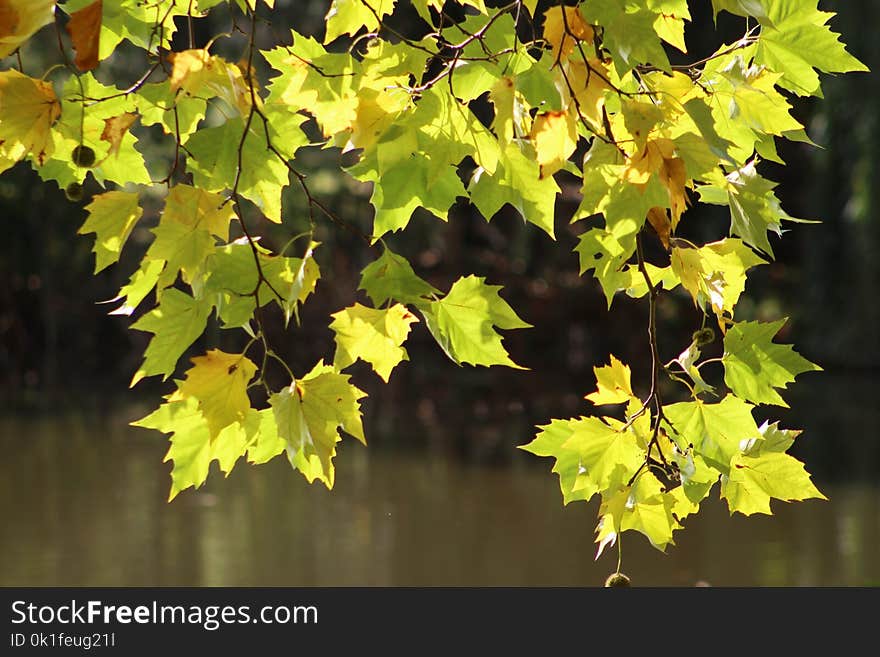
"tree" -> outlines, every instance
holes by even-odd
[[[6,0],[0,3],[0,56],[10,58],[0,77],[0,166],[5,170],[24,160],[78,203],[88,176],[104,190],[90,197],[81,233],[95,235],[96,273],[117,262],[132,230],[158,207],[152,242],[116,299],[114,314],[139,317],[130,327],[153,335],[131,385],[147,377],[173,377],[183,354],[213,320],[242,339],[233,353],[213,348],[193,359],[156,410],[133,424],[170,434],[171,496],[204,482],[214,459],[227,474],[241,458],[258,465],[282,454],[311,482],[335,483],[334,457],[343,433],[365,442],[359,402],[364,396],[344,370],[363,360],[386,382],[407,355],[405,344],[411,330],[426,330],[458,365],[516,367],[498,332],[530,327],[485,278],[465,274],[445,290],[436,289],[383,243],[383,235],[405,229],[417,207],[444,220],[455,201],[465,198],[488,220],[508,205],[552,239],[559,180],[576,180],[582,193],[572,221],[586,224],[577,247],[582,275],[591,270],[610,306],[618,294],[645,299],[651,363],[647,396],[636,395],[629,366],[610,354],[609,364],[595,368],[597,388],[585,397],[606,414],[551,421],[522,449],[554,459],[565,503],[601,496],[597,534],[600,554],[626,530],[637,530],[661,550],[717,484],[732,513],[770,513],[770,500],[823,498],[800,463],[786,452],[800,433],[754,417],[762,406],[786,406],[780,393],[801,373],[820,368],[773,339],[786,321],[741,321],[734,314],[751,269],[767,264],[784,223],[801,221],[784,212],[760,162],[778,161],[777,140],[810,141],[790,110],[790,96],[821,96],[819,74],[866,70],[841,44],[815,0],[712,0],[713,11],[738,16],[743,34],[702,59],[689,59],[684,34],[690,15],[687,0],[594,0],[539,8],[537,0],[518,0],[491,7],[483,0],[331,0],[319,39],[296,32],[279,40],[269,23],[275,0]],[[357,231],[323,202],[297,163],[308,149],[335,149],[346,154],[345,174],[372,186],[373,228],[365,243],[382,251],[363,271],[360,285],[371,305],[356,303],[331,315],[336,353],[318,355],[311,371],[294,373],[273,348],[266,329],[271,305],[296,324],[320,277],[313,230],[322,220]],[[657,299],[664,294],[689,295],[697,320],[678,357],[664,358],[658,346]],[[686,238],[688,222],[699,222],[699,203],[729,208],[729,232],[706,244]],[[308,229],[279,246],[265,236],[290,227],[281,192],[291,184],[301,190],[308,208]],[[22,46],[41,39],[57,50],[58,64],[32,63]],[[203,47],[195,47],[199,25],[207,19],[230,26]],[[684,399],[670,404],[660,389],[664,377],[680,384]],[[119,72],[123,56],[141,63],[133,80]],[[269,369],[284,373],[286,385],[272,386]],[[703,357],[710,344],[723,350],[721,357]]]

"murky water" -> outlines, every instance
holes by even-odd
[[[444,461],[425,454],[401,455],[364,448],[351,440],[342,443],[335,491],[309,485],[280,458],[262,467],[239,466],[227,480],[215,473],[199,492],[188,491],[167,505],[169,465],[161,462],[167,445],[158,434],[127,428],[122,420],[62,419],[0,420],[0,518],[0,585],[49,586],[219,585],[246,586],[375,585],[484,586],[599,585],[614,567],[614,554],[593,561],[596,504],[563,506],[549,460],[530,459],[505,468],[487,468]],[[724,505],[715,499],[677,535],[678,544],[662,555],[637,535],[624,535],[624,571],[641,585],[692,585],[701,579],[715,585],[880,585],[880,488],[867,485],[821,486],[832,501],[774,505],[775,517],[730,518]]]

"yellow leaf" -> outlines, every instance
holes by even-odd
[[[670,235],[671,223],[665,209],[660,207],[655,206],[650,209],[647,215],[647,219],[657,234],[664,247],[668,250],[670,246]]]
[[[575,47],[576,41],[592,41],[594,37],[594,32],[577,7],[563,7],[557,6],[549,9],[545,12],[544,33],[544,40],[551,45],[552,50],[553,64],[557,64],[561,59],[566,58],[572,53]]]
[[[220,194],[209,192],[184,184],[178,184],[171,188],[168,194],[163,215],[163,220],[172,220],[194,229],[203,228],[226,241],[229,236],[229,224],[234,214],[232,205],[223,203],[224,199]]]
[[[625,403],[635,398],[631,386],[631,372],[629,366],[624,364],[611,354],[611,361],[609,365],[600,367],[593,367],[597,380],[597,390],[584,398],[597,405]]]
[[[110,148],[108,152],[107,157],[111,155],[118,155],[122,140],[129,129],[138,118],[136,113],[127,112],[118,116],[105,119],[105,126],[100,138],[102,140],[110,143]]]
[[[14,52],[38,30],[53,20],[56,1],[52,0],[0,0],[0,58],[5,57]]]
[[[581,115],[590,120],[595,124],[600,124],[602,117],[602,109],[604,105],[605,91],[612,87],[608,82],[609,72],[607,68],[599,59],[591,58],[586,61],[579,59],[572,60],[568,66],[567,79]],[[562,84],[565,86],[565,79]]]
[[[659,179],[667,190],[669,197],[672,216],[671,229],[675,230],[682,214],[686,208],[687,200],[685,189],[687,181],[686,168],[684,160],[678,157],[668,158],[664,157],[658,173]]]
[[[675,146],[670,139],[657,139],[648,141],[642,149],[629,159],[627,167],[624,172],[624,179],[634,184],[646,184],[652,175],[659,173],[665,161],[674,158]]]
[[[186,379],[179,383],[178,390],[169,397],[168,401],[184,400],[191,397],[198,400],[199,408],[207,421],[212,439],[217,437],[221,430],[235,422],[243,422],[251,407],[247,392],[247,385],[256,373],[257,368],[255,364],[242,354],[230,354],[213,348],[204,355],[192,359],[193,366],[186,373]]]
[[[199,97],[220,97],[232,107],[237,108],[243,116],[250,111],[252,97],[250,89],[240,67],[218,56],[210,55],[206,49],[192,49],[169,54],[168,58],[172,65],[172,71],[169,80],[171,91],[182,90],[189,95]]]
[[[0,158],[11,164],[22,159],[30,153],[41,166],[51,154],[53,146],[50,136],[50,129],[61,114],[61,106],[50,83],[32,78],[13,70],[0,71],[0,115],[4,116],[0,124]]]
[[[79,70],[86,71],[96,68],[99,62],[99,47],[101,26],[103,10],[103,0],[96,0],[93,3],[71,14],[66,29],[71,38],[73,47],[76,52],[74,63]]]
[[[568,112],[547,112],[537,116],[534,121],[530,137],[535,145],[537,161],[540,166],[540,179],[546,178],[562,168],[577,146],[577,134],[575,120]]]

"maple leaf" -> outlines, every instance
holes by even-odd
[[[5,58],[17,49],[42,27],[53,20],[56,0],[0,0],[0,58]]]
[[[730,513],[739,512],[747,516],[757,513],[771,515],[770,498],[790,501],[812,499],[828,500],[813,484],[802,463],[790,455],[780,452],[771,451],[754,456],[739,453],[733,458],[729,475],[722,477],[721,496],[727,500]]]
[[[699,248],[684,240],[675,238],[671,241],[672,247],[671,264],[673,272],[678,276],[682,285],[691,295],[698,307],[708,302],[718,318],[721,329],[726,331],[725,314],[732,315],[734,307],[744,290],[747,269],[765,262],[739,240],[730,238],[711,243]]]
[[[168,401],[177,401],[192,397],[198,400],[199,408],[207,423],[212,439],[218,436],[221,430],[235,422],[243,422],[251,406],[247,393],[247,385],[257,372],[257,366],[243,354],[227,353],[214,348],[202,356],[198,356],[191,359],[193,366],[186,371],[184,380],[178,383],[178,388]]]
[[[419,320],[401,304],[396,304],[386,309],[374,309],[357,304],[331,315],[335,319],[329,326],[335,332],[336,350],[334,365],[339,370],[344,369],[359,359],[369,362],[375,371],[384,381],[388,381],[392,370],[403,360],[408,360],[408,355],[405,349],[401,346],[408,336],[411,324]]]
[[[130,128],[138,118],[137,113],[127,112],[118,116],[109,118],[104,120],[105,126],[101,134],[100,139],[110,143],[110,147],[107,157],[114,155],[118,155],[123,139]]]
[[[134,226],[143,214],[139,204],[139,197],[137,193],[114,190],[95,196],[93,200],[86,208],[89,213],[88,218],[79,230],[79,234],[95,233],[96,237],[93,249],[96,256],[95,272],[97,273],[118,260],[123,246],[127,240]]]
[[[634,398],[631,386],[631,375],[630,368],[611,354],[610,365],[599,367],[593,367],[598,386],[595,392],[588,394],[585,398],[596,405],[625,403]]]
[[[459,364],[464,363],[487,366],[500,365],[523,369],[511,360],[495,328],[506,329],[528,328],[532,326],[521,320],[512,309],[498,294],[501,286],[486,285],[484,278],[471,275],[457,280],[445,296],[430,303],[423,311],[427,326],[437,341],[452,360]]]
[[[406,304],[423,305],[429,296],[442,294],[438,290],[416,275],[408,261],[386,247],[381,256],[363,269],[359,289],[364,290],[376,306],[380,306],[391,300]]]
[[[592,41],[594,37],[593,29],[586,20],[583,15],[577,7],[566,7],[556,6],[548,9],[544,15],[544,39],[551,47],[553,64],[555,65],[572,53],[578,41]]]
[[[287,442],[287,452],[290,463],[304,475],[310,483],[317,479],[323,482],[328,489],[333,487],[335,480],[335,468],[332,461],[336,453],[336,443],[341,440],[338,430],[342,429],[360,441],[365,442],[362,425],[359,401],[366,394],[349,382],[349,376],[340,374],[320,361],[312,371],[291,385],[272,395],[269,400],[276,421],[278,436]]]
[[[236,108],[243,116],[249,112],[252,100],[251,90],[240,68],[216,55],[212,55],[205,49],[192,49],[183,51],[169,53],[168,58],[173,65],[169,80],[171,92],[182,90],[191,97],[220,97],[231,107]]]
[[[740,452],[744,441],[761,440],[762,436],[752,416],[752,405],[733,395],[727,395],[719,402],[710,404],[699,400],[668,405],[664,409],[664,414],[668,419],[679,449],[682,453],[690,449],[723,474],[729,474],[733,457]]]
[[[71,13],[66,29],[71,38],[72,45],[76,52],[74,63],[79,70],[88,71],[97,67],[99,62],[99,47],[103,8],[103,0],[96,0],[89,5]]]
[[[724,352],[722,359],[725,369],[725,382],[736,395],[754,403],[763,403],[788,406],[775,388],[786,388],[799,374],[809,371],[818,371],[822,369],[795,352],[791,346],[773,343],[772,339],[786,323],[786,318],[770,323],[751,322],[739,322],[730,327],[724,338]]]
[[[179,290],[172,288],[165,291],[158,306],[143,316],[131,326],[132,329],[150,332],[154,334],[144,354],[144,362],[134,375],[130,384],[131,388],[145,377],[162,374],[164,380],[174,371],[177,361],[183,353],[204,331],[211,308],[211,304],[198,300]]]
[[[61,106],[50,83],[29,77],[15,70],[0,71],[0,113],[3,117],[0,123],[0,167],[6,168],[30,154],[38,164],[43,164],[54,150],[50,130],[61,114]]]
[[[535,146],[537,161],[540,167],[540,179],[547,178],[563,167],[576,148],[578,139],[575,121],[569,112],[545,112],[538,115],[534,120],[530,136]]]

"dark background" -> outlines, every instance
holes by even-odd
[[[418,273],[443,290],[460,275],[474,273],[504,287],[503,295],[534,330],[508,332],[505,342],[514,360],[532,370],[459,368],[445,357],[422,325],[416,325],[407,344],[411,361],[398,367],[388,386],[359,364],[353,368],[354,381],[371,395],[364,403],[366,429],[374,448],[426,449],[482,463],[535,459],[513,448],[530,440],[535,424],[590,411],[582,397],[595,385],[591,367],[607,362],[609,352],[632,364],[637,388],[645,394],[650,360],[645,334],[646,303],[618,296],[610,313],[596,281],[579,275],[574,240],[590,223],[567,224],[576,203],[576,188],[561,180],[565,193],[558,199],[557,244],[512,212],[503,212],[489,224],[463,202],[452,208],[447,225],[418,211],[405,234],[389,237],[388,245],[411,260]],[[792,318],[780,337],[823,366],[825,373],[804,375],[789,396],[793,408],[778,412],[785,424],[809,430],[795,448],[812,473],[825,480],[874,479],[880,466],[876,375],[880,366],[878,287],[880,283],[877,152],[880,148],[877,77],[871,73],[824,78],[825,99],[794,99],[794,113],[820,148],[780,143],[785,168],[765,162],[762,173],[779,182],[778,195],[791,216],[823,220],[817,225],[792,224],[784,239],[771,238],[777,261],[752,273],[737,315],[744,319]],[[0,176],[0,213],[6,226],[0,245],[0,414],[28,416],[75,412],[121,413],[136,401],[138,411],[156,403],[170,386],[151,379],[128,391],[128,382],[139,363],[150,335],[127,329],[133,319],[105,314],[113,306],[96,303],[113,298],[135,268],[150,238],[151,216],[134,232],[119,264],[93,276],[92,237],[77,236],[89,195],[100,190],[88,183],[86,200],[71,204],[54,184],[43,184],[26,163]],[[284,333],[278,320],[272,340],[300,374],[321,358],[332,359],[333,345],[327,315],[363,298],[356,293],[360,270],[380,253],[357,234],[370,232],[369,190],[338,174],[338,155],[306,148],[298,160],[319,197],[356,228],[348,231],[321,219],[317,235],[322,278],[303,312],[302,325]],[[832,22],[851,52],[875,70],[880,64],[874,28],[880,20],[880,5],[869,0],[822,4],[839,14]],[[661,355],[668,360],[684,348],[701,319],[684,293],[665,295],[659,306]],[[273,40],[294,25],[303,33],[319,34],[327,2],[280,2],[260,37]],[[717,48],[709,2],[697,2],[687,34],[693,60]],[[724,209],[694,207],[685,215],[686,231],[703,240],[722,238],[728,228]],[[285,196],[285,224],[268,238],[280,243],[306,226],[304,198],[293,186]],[[191,348],[192,355],[212,346],[242,347],[245,336],[212,328]],[[200,46],[225,22],[198,24]],[[720,16],[720,33],[735,36],[741,23]],[[399,30],[413,29],[405,11],[393,16]],[[124,60],[113,71],[126,75]],[[35,45],[27,55],[40,57]]]

